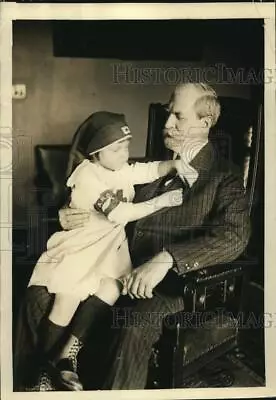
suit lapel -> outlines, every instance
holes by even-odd
[[[215,160],[214,153],[214,149],[211,143],[209,141],[200,151],[192,161],[191,163],[192,167],[196,169],[199,175],[197,180],[190,189],[188,184],[185,184],[179,177],[175,178],[175,173],[170,174],[144,186],[135,198],[135,202],[147,201],[159,195],[159,194],[183,187],[183,202],[181,206],[163,208],[155,212],[151,217],[160,219],[165,214],[170,212],[172,217],[181,218],[181,216],[185,210],[189,197],[194,195],[205,185],[206,181],[210,181],[210,175],[213,164]],[[135,223],[135,230],[140,228],[147,223],[149,216],[140,220]],[[171,183],[166,186],[165,183],[172,178],[174,178]]]

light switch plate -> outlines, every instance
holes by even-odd
[[[26,97],[26,85],[24,84],[14,84],[12,87],[12,98],[15,99],[19,100],[27,98]]]

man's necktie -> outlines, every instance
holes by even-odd
[[[186,189],[189,187],[188,183],[185,178],[182,180],[175,170],[174,172],[171,173],[167,175],[162,179],[158,188],[158,194],[161,194],[168,191],[175,190],[183,188]]]

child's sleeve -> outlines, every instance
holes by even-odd
[[[150,202],[135,204],[128,202],[122,201],[122,196],[119,190],[115,191],[109,188],[94,174],[93,167],[85,161],[80,165],[79,165],[67,181],[67,186],[71,187],[72,190],[70,207],[83,209],[88,211],[95,210],[106,217],[112,223],[125,225],[128,222],[134,220],[139,219],[145,215],[148,215],[156,210],[155,204]],[[158,163],[151,163],[150,168],[144,168],[144,164],[140,163],[140,165],[134,168],[130,168],[130,172],[137,183],[147,182],[156,179]],[[136,179],[134,174],[138,175]]]
[[[100,197],[101,193],[107,190],[107,188],[95,175],[92,168],[90,166],[90,161],[85,161],[78,166],[70,177],[67,182],[67,186],[71,188],[71,198],[70,207],[75,208],[83,209],[89,211],[94,210],[94,205],[99,197]]]
[[[126,165],[122,171],[122,173],[126,175],[126,179],[128,179],[133,185],[137,184],[141,184],[148,183],[152,182],[160,177],[159,174],[158,168],[160,163],[160,161],[155,161],[151,162],[147,162],[143,163],[137,162],[133,164],[127,165]]]
[[[83,209],[88,211],[95,210],[107,217],[112,222],[126,224],[124,214],[131,207],[130,203],[122,202],[122,200],[119,192],[113,191],[100,181],[95,175],[93,170],[93,166],[89,165],[85,160],[81,165],[79,165],[67,181],[67,186],[71,187],[72,190],[70,207],[75,208]],[[116,218],[110,218],[109,215],[117,206],[119,212],[116,212]]]

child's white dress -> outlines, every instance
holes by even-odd
[[[107,277],[118,278],[130,272],[132,268],[124,226],[129,221],[111,222],[104,213],[104,208],[108,202],[106,202],[106,194],[115,193],[115,200],[131,202],[135,194],[133,185],[151,182],[159,178],[158,169],[159,162],[137,163],[132,165],[126,164],[119,171],[112,171],[85,159],[75,170],[67,181],[67,186],[72,188],[70,207],[92,211],[89,222],[83,227],[67,231],[58,232],[51,236],[47,243],[47,250],[40,257],[35,267],[28,286],[35,285],[46,286],[50,293],[62,293],[74,296],[82,300],[97,292],[102,278]],[[94,208],[95,203],[97,207],[98,211]]]

